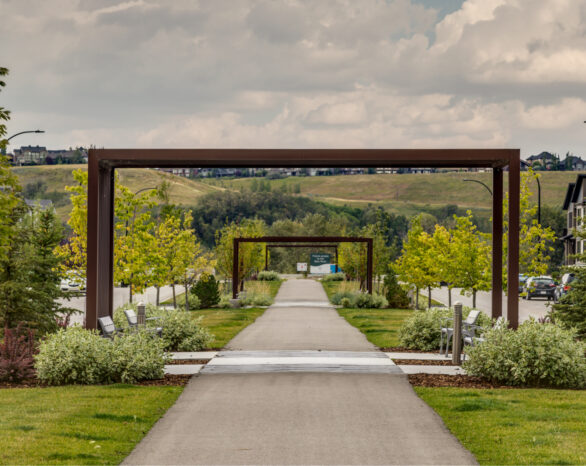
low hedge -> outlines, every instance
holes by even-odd
[[[148,332],[135,332],[112,340],[101,337],[98,331],[85,329],[78,327],[70,327],[49,335],[40,345],[39,352],[35,357],[35,367],[38,379],[43,382],[51,385],[74,384],[97,384],[118,382],[133,383],[141,380],[162,378],[164,374],[164,366],[170,357],[165,353],[163,341]]]

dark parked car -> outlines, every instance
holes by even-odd
[[[525,299],[529,300],[533,297],[543,297],[549,300],[554,299],[554,295],[556,287],[554,280],[548,276],[542,276],[538,277],[532,277],[528,278],[525,284],[524,290],[526,294]]]
[[[528,278],[527,276],[523,274],[519,274],[519,293],[522,293],[524,289],[525,282],[526,282]]]
[[[572,273],[567,273],[562,276],[561,282],[556,288],[554,294],[554,301],[557,302],[565,295],[566,295],[571,288],[571,284],[575,279],[575,275]]]

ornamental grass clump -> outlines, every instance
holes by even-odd
[[[521,324],[516,331],[505,327],[492,328],[485,333],[483,342],[467,350],[468,357],[463,366],[469,375],[484,377],[500,384],[555,387],[582,388],[586,386],[586,360],[585,356],[586,344],[577,340],[574,331],[565,329],[556,324],[539,322],[531,320]]]
[[[280,280],[279,274],[277,272],[273,271],[261,271],[258,275],[257,280],[262,281],[276,281]]]
[[[344,281],[345,279],[345,274],[342,272],[336,272],[338,273],[328,274],[324,275],[321,279],[322,282],[339,281]]]

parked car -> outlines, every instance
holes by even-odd
[[[528,278],[527,276],[523,274],[519,274],[519,293],[522,293],[524,289],[524,286]]]
[[[68,291],[69,289],[69,281],[65,279],[62,279],[60,283],[60,287],[62,291]]]
[[[538,277],[529,277],[525,283],[524,290],[525,294],[525,299],[529,300],[533,297],[543,297],[549,300],[554,299],[554,295],[556,287],[554,280],[548,276],[540,276]]]
[[[566,295],[571,288],[571,284],[576,278],[574,273],[565,273],[562,277],[560,284],[556,288],[554,294],[554,301],[557,302],[565,295]]]

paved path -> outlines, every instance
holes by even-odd
[[[276,372],[244,372],[234,370],[200,374],[192,379],[176,403],[151,430],[126,460],[124,464],[476,464],[475,460],[448,431],[434,411],[416,396],[405,375],[394,373],[357,373],[353,368],[336,373],[320,371],[319,364],[314,364],[314,371],[295,372],[290,366],[306,366],[308,357],[323,362],[338,358],[360,365],[365,361],[380,360],[383,367],[397,367],[383,362],[384,357],[356,330],[339,317],[333,308],[292,306],[288,307],[272,307],[258,320],[230,342],[229,347],[243,351],[219,353],[213,360],[228,361],[215,367],[235,366],[231,359],[245,358],[272,359],[275,365],[283,366]],[[276,302],[325,302],[325,295],[319,283],[306,280],[284,282]],[[295,358],[296,363],[282,364],[284,358]]]

